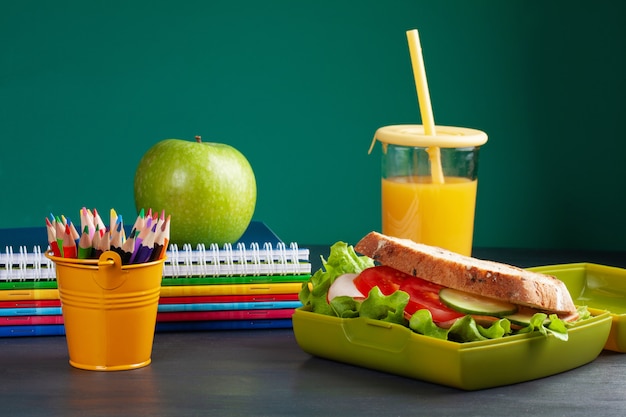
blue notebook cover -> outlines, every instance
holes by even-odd
[[[16,337],[39,336],[57,336],[65,334],[65,329],[63,324],[59,324],[57,325],[34,325],[12,326],[0,326],[0,337]]]
[[[25,246],[30,252],[35,246],[39,246],[43,252],[48,247],[47,236],[44,220],[42,217],[42,227],[8,228],[0,229],[0,251],[5,252],[5,246],[11,246],[14,251],[18,251],[20,246]],[[253,243],[258,243],[261,245],[266,242],[270,243],[274,246],[278,245],[282,241],[264,222],[258,221],[252,221],[242,236],[238,241],[248,246]],[[126,231],[130,234],[130,229]]]
[[[187,322],[162,322],[156,323],[156,332],[181,332],[196,331],[229,330],[264,329],[285,329],[292,328],[292,319],[258,319],[256,320],[233,320],[211,321]],[[12,326],[0,326],[0,337],[18,337],[41,336],[60,336],[65,335],[65,329],[63,324],[57,325],[34,325]]]
[[[48,316],[55,315],[62,315],[62,307],[42,307],[24,308],[18,307],[16,308],[0,308],[0,317],[9,316],[27,316],[44,315]]]
[[[292,319],[258,319],[256,320],[235,320],[213,321],[183,322],[158,322],[156,325],[156,332],[173,332],[196,331],[221,330],[234,330],[257,329],[283,329],[292,328]]]

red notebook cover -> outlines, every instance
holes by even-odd
[[[4,301],[0,301],[0,308],[29,308],[52,307],[60,307],[61,303],[59,299],[54,300],[24,300]]]
[[[223,303],[242,302],[262,302],[285,301],[298,301],[298,294],[292,293],[294,294],[262,294],[234,295],[200,296],[161,297],[159,301],[160,304],[183,304],[206,303]]]
[[[0,326],[21,326],[44,325],[59,324],[63,324],[63,315],[33,315],[31,316],[0,316]]]

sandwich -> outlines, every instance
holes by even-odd
[[[370,232],[353,247],[341,241],[333,245],[328,260],[322,259],[323,266],[301,287],[300,300],[306,309],[319,313],[345,318],[367,317],[404,325],[421,334],[461,342],[489,339],[537,331],[546,335],[551,334],[566,341],[568,325],[590,316],[585,307],[576,307],[564,283],[553,276],[529,271],[507,264],[465,256],[439,248],[389,236],[376,232]]]

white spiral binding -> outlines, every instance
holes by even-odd
[[[296,243],[291,243],[288,248],[280,241],[274,249],[270,242],[265,242],[262,247],[254,241],[248,248],[242,243],[238,243],[234,249],[230,243],[221,248],[216,244],[211,244],[208,249],[201,243],[195,250],[189,245],[184,245],[181,249],[175,244],[169,245],[165,262],[163,277],[202,277],[243,275],[247,276],[301,274],[310,274],[309,250],[300,248]],[[6,246],[3,254],[0,250],[0,280],[8,281],[15,280],[56,280],[56,273],[54,263],[43,254],[39,246],[35,246],[31,252],[24,246],[19,247],[18,251],[14,251],[11,246]]]
[[[238,243],[237,244],[237,251],[239,254],[239,256],[237,261],[241,266],[242,271],[242,275],[249,275],[248,271],[250,266],[250,265],[247,261],[247,257],[245,245],[241,242],[240,242]]]
[[[16,252],[12,246],[6,246],[3,254],[0,250],[0,281],[48,280],[52,280],[56,279],[56,273],[53,262],[43,256],[40,246],[34,246],[30,253],[27,246],[19,246]],[[47,250],[51,249],[48,246]]]
[[[259,276],[260,274],[260,264],[261,266],[260,250],[259,243],[255,242],[251,244],[250,249],[252,254],[251,256],[251,260],[249,261],[254,272],[250,275]]]
[[[272,275],[276,273],[275,270],[274,257],[270,255],[274,253],[271,242],[265,242],[263,248],[264,252],[263,252],[265,256],[261,265],[266,265],[267,269],[267,273],[268,275]]]
[[[220,253],[219,246],[214,243],[210,245],[211,251],[211,263],[215,268],[215,275],[217,276],[221,275],[222,271],[221,270]]]
[[[198,244],[196,250],[199,256],[198,261],[198,265],[197,263],[199,273],[201,276],[205,276],[206,272],[206,251],[205,246],[203,243],[199,243],[201,244]]]

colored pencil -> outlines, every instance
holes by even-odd
[[[118,215],[114,208],[111,208],[110,210],[109,221],[109,230],[112,231],[113,231],[116,225],[118,219]]]
[[[136,234],[138,233],[134,228],[128,237],[123,244],[121,254],[122,264],[128,264],[133,253],[135,245]]]
[[[80,236],[76,228],[71,220],[72,219],[67,218],[67,227],[69,227],[71,239],[72,238],[75,242],[77,245],[80,238]]]
[[[122,217],[120,214],[112,227],[111,225],[110,236],[110,247],[111,249],[119,252],[122,248],[124,242],[123,233],[123,222]]]
[[[140,249],[143,243],[151,233],[152,225],[152,217],[146,215],[141,231],[139,229],[135,240],[134,245],[133,253],[128,263],[138,263],[143,261],[136,260],[138,255],[139,255]]]
[[[155,238],[155,242],[154,247],[150,261],[151,260],[163,259],[165,257],[169,241],[170,227],[170,221],[171,217],[169,214],[163,221],[158,229]]]
[[[141,263],[148,262],[151,258],[152,253],[154,249],[155,237],[156,233],[157,223],[155,222],[153,226],[146,235],[141,242],[137,250],[137,253],[133,260],[131,260],[131,263]]]
[[[65,228],[65,232],[63,236],[63,256],[66,258],[77,258],[77,248],[75,240],[73,239],[71,229],[69,224],[66,224]]]
[[[106,230],[106,226],[103,221],[96,209],[94,207],[93,211],[94,223],[95,225],[100,227],[101,230]]]
[[[95,233],[95,226],[93,216],[91,212],[85,207],[80,210],[81,228],[84,230],[85,227],[87,227],[89,236],[92,241]]]
[[[142,230],[145,223],[145,212],[143,208],[142,208],[136,219],[134,224],[133,225],[132,229],[138,231]]]
[[[82,233],[79,240],[78,247],[78,259],[88,259],[92,257],[93,248],[92,245],[92,240],[90,236],[89,227],[85,225]]]
[[[96,226],[96,232],[94,236],[93,247],[94,248],[93,255],[94,258],[99,258],[102,253],[110,249],[110,241],[109,232]]]
[[[54,226],[48,218],[46,218],[46,223],[47,235],[49,244],[54,256],[60,257],[62,256],[56,237],[56,231]]]
[[[57,245],[58,245],[61,257],[64,257],[64,249],[63,251],[64,240],[65,228],[63,223],[61,219],[57,216],[55,218],[54,226],[55,224]]]

